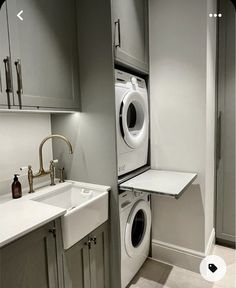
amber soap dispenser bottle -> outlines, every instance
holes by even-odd
[[[12,195],[13,199],[16,199],[22,197],[22,189],[21,184],[18,179],[18,176],[20,175],[16,174],[15,173],[14,178],[12,185]]]

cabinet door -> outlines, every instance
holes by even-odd
[[[218,138],[217,153],[218,168],[217,171],[216,218],[216,236],[219,243],[230,242],[228,243],[235,246],[236,238],[236,230],[235,219],[236,215],[235,206],[236,201],[235,176],[236,167],[235,164],[235,133],[236,129],[235,122],[235,100],[236,88],[235,84],[236,70],[236,57],[235,53],[236,47],[236,26],[235,9],[232,2],[223,0],[219,2],[219,10],[224,15],[219,22],[219,35],[218,50],[219,54],[218,63],[218,92],[217,96],[218,110],[218,129],[217,134]]]
[[[93,232],[90,236],[91,241],[90,258],[91,283],[91,288],[109,288],[109,265],[108,238],[107,223],[105,223]]]
[[[6,77],[6,69],[10,68],[10,60],[9,41],[8,36],[7,15],[7,11],[6,2],[3,2],[2,6],[0,3],[0,107],[3,108],[10,108],[10,104],[13,104],[12,94],[11,91],[7,91],[7,84],[6,79],[11,80],[11,68],[8,72],[8,77]]]
[[[51,108],[75,110],[78,106],[78,67],[77,34],[76,0],[7,0],[9,25],[10,45],[11,46],[13,83],[18,95],[14,99],[17,106],[29,107],[34,108]],[[21,15],[23,21],[16,16],[21,11],[23,11]]]
[[[88,237],[86,237],[77,243],[65,252],[64,257],[64,272],[65,288],[90,288],[90,277],[89,256],[89,252]]]
[[[115,57],[117,62],[127,65],[144,72],[148,73],[148,5],[148,0],[113,0],[113,12],[115,24],[115,35],[114,39],[115,45]]]
[[[4,247],[0,251],[0,288],[7,288],[58,288],[57,274],[56,255],[55,239],[52,233],[48,232],[52,227],[53,223],[45,226]]]

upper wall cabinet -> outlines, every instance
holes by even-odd
[[[49,109],[78,110],[79,94],[78,56],[77,17],[76,0],[7,0],[8,29],[9,29],[10,52],[13,89],[13,101],[12,105],[25,109]],[[21,11],[20,18],[16,15]]]
[[[11,90],[11,85],[12,87],[11,81],[10,60],[9,55],[10,57],[9,44],[8,33],[7,18],[7,14],[6,3],[4,2],[0,8],[0,107],[3,108],[10,108],[10,103],[12,103],[13,102]]]
[[[131,67],[141,72],[148,73],[149,46],[148,43],[148,0],[113,0],[114,33],[114,41],[115,59],[116,63],[127,66]]]

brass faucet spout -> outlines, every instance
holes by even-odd
[[[40,174],[44,172],[43,162],[42,149],[45,142],[50,139],[57,138],[61,139],[66,142],[69,147],[69,153],[72,154],[73,154],[73,149],[71,144],[69,140],[65,137],[59,134],[53,134],[51,135],[50,135],[43,139],[41,143],[40,142],[39,151],[39,165],[40,163],[39,174]]]
[[[44,143],[48,140],[54,138],[58,138],[66,142],[66,143],[69,147],[69,153],[72,154],[73,154],[73,149],[71,144],[69,140],[65,137],[59,134],[54,134],[52,135],[47,136],[49,137],[44,138],[40,144],[39,149],[39,169],[38,173],[34,174],[32,170],[31,166],[28,166],[28,175],[29,189],[30,187],[29,193],[30,193],[34,192],[33,185],[33,179],[39,177],[44,176],[50,174],[51,180],[51,185],[55,185],[54,179],[55,173],[55,167],[53,161],[50,162],[50,167],[48,171],[46,171],[44,170],[43,161],[43,155],[42,151]]]

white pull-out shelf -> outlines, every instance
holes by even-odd
[[[120,184],[120,190],[141,191],[168,196],[178,199],[192,182],[196,179],[197,175],[196,173],[190,173],[178,172],[158,170],[151,169],[131,179]]]

